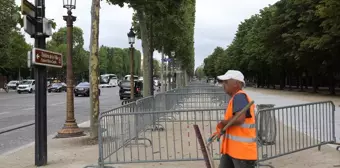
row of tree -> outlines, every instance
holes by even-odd
[[[330,94],[335,94],[335,87],[339,84],[340,76],[339,56],[340,52],[340,19],[340,0],[281,0],[274,4],[259,11],[260,13],[252,16],[248,19],[244,20],[239,26],[234,39],[230,45],[225,49],[221,47],[215,48],[214,52],[204,60],[204,74],[212,78],[224,73],[229,69],[237,69],[242,71],[248,80],[254,82],[260,87],[274,87],[278,84],[280,89],[296,87],[302,90],[311,86],[315,93],[321,87],[329,87]]]
[[[20,8],[15,5],[15,1],[11,0],[3,0],[0,4],[0,52],[0,75],[10,75],[21,76],[21,72],[25,73],[22,75],[30,75],[27,66],[27,53],[32,47],[28,44],[26,42],[23,35],[20,32],[20,28],[16,26],[21,23],[20,12],[19,14]]]
[[[144,0],[107,0],[110,4],[117,5],[122,7],[127,4],[134,9],[135,12],[133,16],[133,27],[137,33],[137,37],[142,40],[143,54],[143,75],[144,79],[151,79],[149,68],[149,60],[153,58],[154,51],[158,51],[171,57],[171,51],[175,51],[175,57],[171,63],[173,65],[179,66],[190,75],[194,75],[194,36],[195,14],[195,8],[196,0],[160,0],[156,1]],[[150,80],[144,80],[144,96],[150,95]]]

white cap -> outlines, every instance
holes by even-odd
[[[223,81],[227,80],[232,79],[242,82],[245,84],[244,77],[244,76],[240,71],[236,70],[229,70],[223,75],[221,75],[217,77],[218,79]]]

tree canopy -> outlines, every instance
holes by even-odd
[[[228,45],[226,49],[218,47],[204,61],[204,73],[211,78],[224,73],[229,69],[237,69],[243,72],[248,81],[254,82],[260,87],[274,87],[279,84],[280,89],[288,88],[292,90],[292,86],[296,86],[302,90],[308,86],[312,86],[315,92],[321,87],[328,86],[330,93],[335,94],[335,86],[339,79],[340,66],[336,66],[340,59],[339,54],[340,42],[337,40],[340,35],[340,23],[339,19],[340,13],[340,1],[336,0],[281,0],[273,5],[263,8],[259,13],[254,15],[240,23],[232,43]]]
[[[164,52],[165,54],[170,56],[171,51],[175,51],[176,62],[172,62],[172,66],[176,64],[180,66],[192,76],[194,72],[194,36],[195,14],[195,0],[157,0],[159,1],[151,0],[107,0],[110,4],[122,6],[126,3],[136,11],[133,17],[133,27],[137,32],[137,37],[142,40],[143,54],[143,75],[145,79],[153,78],[149,76],[149,61],[152,57],[154,51]],[[150,94],[149,86],[151,85],[148,80],[144,80],[144,95],[146,96]]]
[[[24,38],[24,35],[22,34],[17,26],[20,21],[19,7],[16,5],[14,0],[2,0],[0,4],[0,51],[1,49],[0,56],[0,75],[6,75],[11,76],[14,78],[18,78],[22,75],[27,77],[29,74],[27,66],[27,53],[32,47],[28,44],[27,44]],[[21,72],[27,72],[22,74]]]

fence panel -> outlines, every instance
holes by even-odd
[[[262,162],[267,160],[272,159],[285,155],[315,147],[319,147],[320,150],[321,145],[335,143],[336,140],[335,135],[335,129],[334,112],[335,110],[333,102],[329,101],[327,102],[321,102],[297,105],[276,108],[264,109],[259,111],[256,118],[257,128],[257,132],[266,132],[270,134],[262,134],[256,138],[261,142],[266,142],[269,138],[276,137],[272,143],[259,143],[258,148],[258,162]],[[271,116],[272,120],[268,120],[268,116]],[[258,126],[262,124],[262,128]],[[277,134],[274,136],[271,134]]]
[[[217,109],[180,109],[168,111],[152,111],[146,112],[118,113],[105,114],[100,116],[99,155],[99,163],[102,167],[105,164],[131,163],[152,162],[183,161],[204,160],[201,152],[192,127],[195,123],[199,126],[206,138],[215,131],[216,124],[224,117],[224,107]],[[320,147],[321,145],[335,143],[334,120],[334,106],[332,102],[320,102],[260,110],[256,116],[256,124],[268,125],[264,131],[262,127],[256,126],[256,132],[270,131],[257,137],[258,141],[258,166],[271,166],[262,164],[265,161],[293,153],[315,147]],[[215,159],[219,159],[220,144],[216,142],[210,146],[211,155]],[[276,137],[274,143],[262,143],[261,139],[268,139],[266,136],[274,137],[270,133],[275,133]],[[269,112],[273,122],[260,117],[267,116]],[[155,125],[161,125],[163,129],[155,129]],[[199,101],[205,100],[201,98]]]
[[[116,114],[109,114],[101,116],[100,123],[102,129],[106,129],[112,131],[109,133],[100,135],[100,159],[103,163],[112,164],[142,162],[150,162],[187,160],[202,160],[203,158],[192,127],[195,123],[199,126],[206,137],[212,134],[215,130],[216,125],[221,118],[223,118],[225,108],[221,109],[213,109],[207,110],[203,109],[189,110],[185,110],[143,112]],[[219,156],[219,143],[215,143],[210,146],[212,152],[216,153],[216,160]],[[153,130],[153,125],[156,123],[163,126],[164,130]],[[107,135],[110,135],[116,138],[108,138]],[[111,127],[116,129],[107,129],[107,127]],[[113,122],[109,124],[105,121],[110,121]]]

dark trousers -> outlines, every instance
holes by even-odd
[[[255,168],[255,161],[253,160],[243,160],[232,158],[231,156],[224,154],[221,156],[219,168]]]

